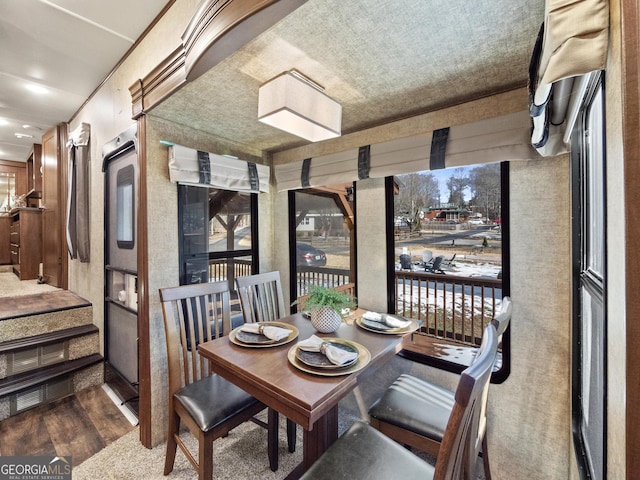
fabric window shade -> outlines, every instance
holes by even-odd
[[[90,236],[89,227],[90,223],[89,212],[89,187],[90,181],[89,172],[90,150],[90,125],[83,123],[70,134],[67,144],[69,151],[68,185],[67,192],[66,238],[70,259],[79,259],[82,263],[90,262]]]
[[[269,192],[270,170],[268,166],[212,153],[199,151],[195,149],[178,145],[171,145],[169,149],[168,159],[170,180],[177,183],[196,186],[211,187],[247,193]]]
[[[530,146],[530,122],[526,110],[485,120],[462,125],[450,128],[445,158],[445,164],[446,168],[478,164],[495,163],[505,161],[520,161],[540,158]]]
[[[444,168],[467,166],[477,164],[493,163],[505,161],[529,160],[539,157],[530,146],[530,122],[527,110],[457,126],[450,127],[445,151]],[[371,177],[380,177],[430,170],[430,148],[432,140],[432,133],[421,136],[409,137],[371,145]]]
[[[569,105],[579,105],[581,101],[576,101],[575,97],[584,94],[584,82],[581,78],[593,72],[604,69],[606,65],[609,29],[609,9],[607,0],[547,0],[545,10],[545,20],[540,32],[531,61],[530,72],[530,109],[533,125],[531,142],[544,157],[568,152],[568,144],[565,132],[571,131],[573,124],[565,121],[565,117],[574,118],[567,109]]]
[[[531,124],[528,110],[522,111],[449,128],[444,155],[444,168],[507,161],[529,160],[540,158],[530,142]],[[428,132],[422,135],[401,138],[370,145],[370,178],[380,178],[401,174],[430,170],[430,157],[433,132]],[[358,180],[358,148],[338,153],[311,159],[310,178],[311,187]],[[303,161],[275,166],[275,172],[278,191],[301,188],[300,176]]]
[[[432,134],[402,138],[371,145],[371,166],[369,174],[371,178],[379,178],[404,173],[423,171],[429,169],[429,157]]]
[[[542,86],[551,84],[561,79],[584,74],[596,70],[604,69],[606,62],[608,45],[609,23],[608,0],[547,0],[545,8],[545,18],[544,37],[538,75],[538,83]]]
[[[358,180],[358,158],[359,148],[353,148],[345,151],[314,158],[311,160],[309,169],[308,180],[310,187],[328,185]],[[302,180],[302,173],[304,160],[275,166],[274,168],[278,191],[298,189],[303,187]]]

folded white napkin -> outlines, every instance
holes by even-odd
[[[334,346],[326,342],[321,338],[315,335],[313,335],[306,340],[298,342],[298,347],[305,351],[316,352],[322,352],[334,365],[342,365],[354,360],[358,356],[358,352],[350,352]]]
[[[261,334],[265,336],[271,340],[277,341],[283,339],[287,337],[291,334],[291,330],[285,328],[269,325],[264,325],[256,323],[248,323],[241,326],[241,331],[257,334]]]
[[[363,314],[363,318],[373,321],[382,322],[382,315],[376,312],[375,312],[368,311]]]
[[[365,319],[382,323],[392,328],[404,328],[410,325],[412,321],[406,320],[401,320],[397,318],[387,315],[382,315],[378,313],[369,311],[362,315]]]

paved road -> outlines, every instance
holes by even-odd
[[[441,235],[425,236],[404,241],[397,241],[396,245],[404,243],[431,245],[434,244],[442,244],[465,239],[476,234],[488,231],[493,227],[489,225],[484,226],[479,226],[475,228],[467,230],[455,231]]]

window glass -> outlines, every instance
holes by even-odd
[[[600,89],[594,98],[587,121],[587,128],[585,132],[586,152],[588,159],[586,167],[587,173],[588,188],[586,201],[588,206],[586,210],[587,220],[585,227],[587,231],[587,243],[586,247],[587,263],[587,268],[600,278],[603,278],[604,240],[602,233],[604,229],[604,201],[603,197],[604,193],[603,185],[604,181],[603,154],[602,135],[598,134],[603,131],[602,93]]]
[[[604,419],[601,396],[604,391],[604,346],[601,340],[604,336],[603,327],[604,321],[603,307],[602,303],[592,296],[588,290],[584,288],[582,296],[582,305],[583,321],[581,354],[583,359],[590,359],[584,363],[582,371],[582,390],[581,403],[582,411],[581,428],[585,437],[585,446],[588,453],[589,468],[593,472],[598,472],[593,478],[602,478],[602,470],[604,463],[604,439],[602,435],[604,431]]]
[[[393,213],[395,277],[395,305],[396,313],[422,322],[421,329],[407,349],[414,354],[424,357],[436,357],[452,364],[450,368],[457,370],[470,364],[481,339],[484,328],[492,319],[500,305],[503,295],[503,236],[501,164],[485,164],[394,176],[394,200]],[[448,356],[446,352],[454,350],[442,348],[442,341],[453,342],[462,348],[455,348],[455,355]],[[499,365],[505,354],[503,342]]]
[[[296,297],[306,294],[308,286],[317,284],[332,287],[337,287],[354,281],[352,270],[353,206],[353,191],[351,182],[322,188],[296,191],[294,195],[295,209],[295,236],[296,252],[290,257],[295,259],[296,283]]]
[[[116,236],[118,247],[132,249],[134,245],[134,189],[133,185],[134,179],[134,169],[132,165],[128,165],[117,172],[116,203],[117,214],[116,225]]]
[[[251,194],[211,189],[209,196],[209,220],[208,224],[209,242],[209,251],[218,252],[237,250],[250,250],[252,246],[251,231],[251,219],[250,210]]]
[[[231,291],[235,290],[234,282],[236,277],[252,274],[253,259],[255,255],[252,225],[253,212],[255,208],[256,195],[218,189],[183,185],[179,185],[179,216],[181,256],[181,284],[187,284],[228,280]]]
[[[575,128],[572,133],[572,183],[573,203],[575,207],[573,229],[574,271],[573,352],[573,379],[572,384],[574,437],[579,467],[589,478],[598,479],[606,478],[606,388],[606,317],[605,240],[606,236],[605,199],[606,192],[604,178],[605,167],[604,128],[603,120],[604,100],[601,80],[597,77],[590,85]]]

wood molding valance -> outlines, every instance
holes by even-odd
[[[179,47],[160,64],[142,79],[137,80],[129,89],[132,99],[132,118],[136,119],[145,112],[154,106],[158,104],[182,87],[186,83],[185,64],[185,57],[183,47]]]
[[[129,89],[132,99],[132,118],[136,118],[160,103],[185,85],[203,74],[306,2],[305,0],[204,0],[195,13],[182,36],[182,44],[178,47],[146,76],[136,81]]]

